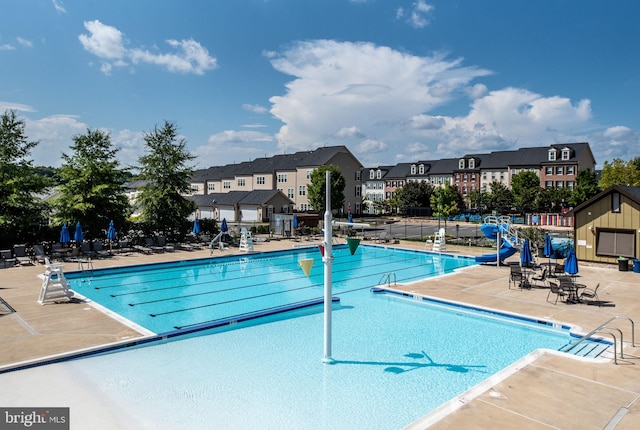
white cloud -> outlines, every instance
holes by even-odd
[[[488,90],[488,89],[485,85],[481,84],[476,84],[472,86],[464,89],[464,90],[468,97],[472,99],[476,99],[482,97],[487,94]]]
[[[268,156],[273,155],[276,151],[276,147],[273,136],[268,134],[250,130],[244,130],[240,131],[232,130],[225,130],[225,131],[211,135],[208,140],[207,144],[196,147],[192,152],[197,157],[196,161],[199,168],[204,168],[212,166],[216,166],[252,160],[261,154]]]
[[[23,104],[17,103],[0,101],[0,113],[3,113],[7,110],[14,110],[20,112],[36,112],[36,110],[31,106]]]
[[[336,137],[341,138],[359,138],[364,137],[364,134],[356,127],[342,127],[335,135]]]
[[[183,40],[170,39],[165,42],[176,51],[172,53],[162,53],[139,48],[128,49],[123,34],[115,27],[103,24],[97,20],[84,22],[84,26],[90,34],[79,34],[79,39],[85,50],[95,55],[102,60],[101,71],[106,74],[110,74],[114,66],[119,67],[126,66],[130,63],[135,64],[143,63],[159,65],[171,72],[184,73],[202,74],[217,67],[217,60],[209,55],[209,51],[193,39]]]
[[[0,51],[16,50],[14,49],[16,49],[15,46],[14,46],[10,44],[1,44],[0,47]]]
[[[268,108],[267,108],[263,106],[252,104],[243,104],[243,109],[254,113],[261,114],[268,113]]]
[[[418,29],[423,28],[430,24],[431,20],[431,16],[434,9],[434,6],[428,4],[423,0],[419,0],[412,3],[412,5],[409,11],[402,7],[396,8],[396,19],[402,20],[406,18],[406,22],[410,24],[413,27]]]
[[[53,5],[55,10],[59,13],[65,13],[67,12],[65,8],[63,6],[60,0],[52,0]]]
[[[377,153],[382,152],[389,147],[383,142],[373,139],[366,139],[358,144],[357,149],[359,152],[366,153]]]
[[[21,37],[17,37],[16,39],[21,46],[27,47],[31,47],[33,46],[32,42],[28,40]]]
[[[36,165],[45,165],[57,167],[61,165],[63,152],[69,154],[73,136],[79,134],[83,133],[87,130],[88,125],[78,120],[78,117],[74,115],[54,115],[34,120],[25,117],[26,130],[29,140],[39,141],[39,144],[32,150],[32,157]]]

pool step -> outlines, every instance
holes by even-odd
[[[599,342],[586,342],[581,344],[576,348],[570,352],[573,355],[584,357],[593,358],[599,357],[607,351],[612,346],[611,343]],[[571,342],[560,348],[561,352],[571,346]]]

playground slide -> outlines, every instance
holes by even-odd
[[[517,252],[517,249],[509,244],[508,242],[501,238],[501,246],[499,252],[500,258],[500,262],[507,258],[511,256]],[[485,254],[475,257],[476,262],[485,263],[495,262],[497,257],[496,252]]]

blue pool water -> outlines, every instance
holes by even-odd
[[[401,429],[540,347],[557,350],[571,340],[568,331],[522,319],[447,304],[369,291],[379,281],[380,273],[396,272],[399,280],[423,277],[475,263],[465,258],[444,258],[424,253],[362,248],[353,257],[337,249],[333,289],[340,297],[333,310],[333,365],[323,364],[323,309],[321,305],[220,327],[121,351],[47,366],[47,382],[50,387],[64,386],[64,380],[49,379],[59,374],[79,385],[73,392],[86,393],[73,403],[69,395],[46,397],[42,390],[28,390],[38,404],[70,406],[72,411],[86,410],[88,392],[134,428],[163,429],[246,429],[250,428],[305,429]],[[228,279],[239,278],[271,306],[322,296],[321,265],[318,259],[308,279],[296,265],[299,257],[313,258],[315,250],[258,254],[246,260],[227,259],[98,271],[85,280],[70,273],[74,287],[110,308],[159,333],[174,330],[174,326],[195,324],[251,309],[244,293],[227,297],[228,306],[213,306],[208,312],[172,312],[174,322],[160,324],[148,314],[209,304],[189,295],[215,290]],[[0,383],[18,385],[39,371],[38,367],[0,375]],[[137,304],[146,300],[125,294],[146,291],[155,299],[167,298],[140,312]],[[191,282],[208,285],[202,291],[178,274],[185,271],[195,276]],[[270,292],[281,292],[282,284],[291,285],[293,291],[269,296]],[[253,267],[268,261],[267,268],[262,273]],[[175,286],[180,295],[163,295]],[[365,276],[365,266],[378,268]],[[0,394],[0,401],[12,407],[9,400]],[[226,275],[222,277],[222,266],[216,263],[226,264]],[[154,278],[158,269],[163,276]],[[260,284],[270,284],[266,290]]]

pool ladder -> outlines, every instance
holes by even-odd
[[[378,285],[382,285],[386,284],[388,287],[395,286],[396,286],[396,276],[395,272],[391,272],[383,274],[378,283]]]
[[[611,336],[613,339],[614,359],[614,363],[618,365],[617,356],[617,338],[614,331],[618,333],[620,338],[620,358],[624,358],[623,346],[624,342],[623,334],[620,328],[608,326],[609,323],[617,319],[623,319],[629,321],[631,324],[631,346],[635,348],[635,326],[634,321],[630,318],[622,316],[614,316],[591,331],[582,337],[575,343],[565,349],[561,347],[560,351],[565,352],[569,352],[577,347],[578,345],[587,340],[594,334],[605,334]]]

